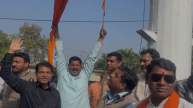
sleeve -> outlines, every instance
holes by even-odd
[[[182,80],[181,81],[177,81],[176,85],[175,86],[176,92],[177,90],[178,95],[181,95],[179,96],[185,99],[190,102],[193,102],[193,90],[192,92],[193,88],[192,79],[190,79],[191,78],[192,78],[191,76],[189,79]]]
[[[66,60],[64,54],[63,46],[63,42],[61,40],[57,39],[56,42],[56,62],[57,76],[59,77],[64,75],[68,73],[66,73],[67,69],[67,65]]]
[[[86,59],[84,63],[84,68],[83,69],[87,76],[89,78],[94,68],[94,64],[96,63],[97,59],[97,57],[102,47],[102,43],[101,42],[97,42],[97,43],[94,48],[91,52]]]
[[[4,86],[4,81],[1,77],[0,79],[0,95],[2,93]]]
[[[58,91],[58,99],[56,108],[61,108],[61,101],[60,96]]]
[[[94,84],[91,84],[90,89],[90,100],[91,108],[96,108],[96,107],[99,102],[101,94],[101,85],[98,83]]]
[[[17,92],[20,93],[24,92],[27,87],[27,82],[14,75],[11,71],[12,58],[12,54],[6,54],[2,61],[0,62],[2,63],[1,66],[2,66],[1,68],[0,75],[8,85],[12,88]]]

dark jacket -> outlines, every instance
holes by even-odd
[[[13,74],[12,74],[11,70],[12,54],[6,54],[4,58],[1,63],[2,63],[2,68],[0,74],[0,75],[5,81],[8,85],[21,95],[20,104],[20,108],[61,108],[61,105],[59,93],[55,88],[50,87],[46,89],[43,89],[38,83],[32,82],[28,82],[19,78]]]
[[[180,96],[181,97],[190,102],[191,103],[193,103],[193,75],[192,75],[187,79],[179,81],[177,81],[176,86],[176,88],[175,88]]]

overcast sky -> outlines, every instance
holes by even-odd
[[[106,29],[107,27],[108,34],[105,40],[104,48],[102,53],[106,53],[122,48],[132,48],[135,52],[139,52],[140,40],[140,36],[135,31],[142,28],[143,22],[142,23],[143,18],[144,6],[144,0],[111,0],[107,0],[107,8],[106,13],[105,20],[112,21],[129,21],[127,22],[109,22],[105,23]],[[51,22],[24,21],[6,20],[1,18],[8,18],[31,19],[52,19],[53,9],[53,0],[0,0],[0,29],[7,33],[12,34],[18,33],[20,28],[23,24],[25,22],[32,24],[33,23],[39,25],[42,29],[42,34],[48,35],[50,31]],[[61,36],[64,41],[65,50],[67,55],[75,55],[82,56],[87,55],[92,48],[96,42],[100,28],[101,24],[100,22],[63,22],[59,24],[59,31]],[[69,21],[101,21],[102,17],[101,0],[69,0],[69,1],[65,10],[62,17],[62,20]],[[149,0],[145,0],[146,1],[145,6],[145,18],[143,19],[148,20]],[[145,41],[142,47],[146,47]],[[147,25],[147,21],[146,20],[145,25]]]

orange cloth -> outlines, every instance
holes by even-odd
[[[53,64],[54,53],[55,45],[55,34],[56,34],[55,30],[52,30],[50,33],[50,39],[48,45],[48,60],[50,64]]]
[[[100,99],[101,93],[101,86],[100,82],[92,82],[91,84],[90,82],[88,89],[89,93],[90,101],[91,108],[97,108],[97,105]]]
[[[62,15],[63,12],[65,8],[68,1],[69,0],[55,0],[54,3],[54,12],[53,16],[52,27],[51,27],[52,29],[50,33],[50,39],[48,45],[48,59],[49,63],[53,64],[54,54],[55,45],[55,41],[56,33],[58,28],[58,24]]]
[[[175,91],[168,97],[168,99],[165,104],[164,107],[165,108],[178,108],[179,103],[180,99],[180,98]],[[149,98],[146,98],[146,99],[139,103],[140,104],[136,107],[139,108],[146,108],[146,106],[147,106],[149,102]]]

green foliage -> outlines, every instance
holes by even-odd
[[[40,26],[34,24],[30,24],[24,23],[24,25],[20,27],[19,32],[20,33],[16,35],[19,36],[24,39],[24,43],[23,45],[25,52],[29,53],[31,58],[32,63],[36,63],[43,60],[47,57],[47,48],[48,38],[45,38],[45,36],[41,35],[41,27],[38,27]],[[0,32],[0,59],[2,59],[2,58],[7,51],[9,47],[10,41],[11,39],[16,37],[17,36],[13,36],[10,38],[7,36],[9,35],[1,31]]]
[[[25,24],[21,27],[20,28],[19,36],[24,39],[24,45],[23,43],[24,49],[25,51],[29,53],[31,57],[31,61],[34,63],[41,61],[45,59],[47,55],[47,47],[48,39],[41,35],[41,29],[38,25],[32,24],[31,25],[26,23],[23,23]]]
[[[48,38],[45,38],[45,36],[41,35],[41,27],[38,27],[40,26],[34,24],[30,24],[24,23],[24,25],[20,27],[19,32],[20,33],[16,35],[19,36],[24,39],[24,43],[23,45],[25,52],[29,53],[29,54],[31,58],[32,63],[36,63],[43,60],[47,57],[47,48]],[[8,37],[8,34],[4,33],[5,32],[0,31],[0,59],[2,59],[2,58],[7,51],[9,47],[10,41],[12,39],[16,37],[15,35]]]
[[[135,51],[134,53],[132,49],[127,48],[125,49],[120,49],[115,51],[119,52],[123,57],[123,61],[124,65],[129,67],[132,68],[136,65],[137,65],[139,61],[139,57],[137,53],[136,55]],[[95,69],[103,69],[104,70],[106,66],[106,54],[103,54],[101,58],[97,61],[95,65]]]
[[[105,70],[106,64],[106,54],[102,54],[101,58],[97,59],[99,60],[95,63],[95,69],[104,70]]]
[[[8,47],[9,47],[9,43],[10,41],[8,37],[8,34],[7,34],[2,31],[0,31],[0,59],[2,59],[2,58],[7,51]]]
[[[139,59],[139,55],[132,51],[134,50],[127,48],[125,49],[121,49],[117,50],[123,57],[123,64],[124,62],[125,66],[132,67],[136,65],[137,63],[138,65]]]

